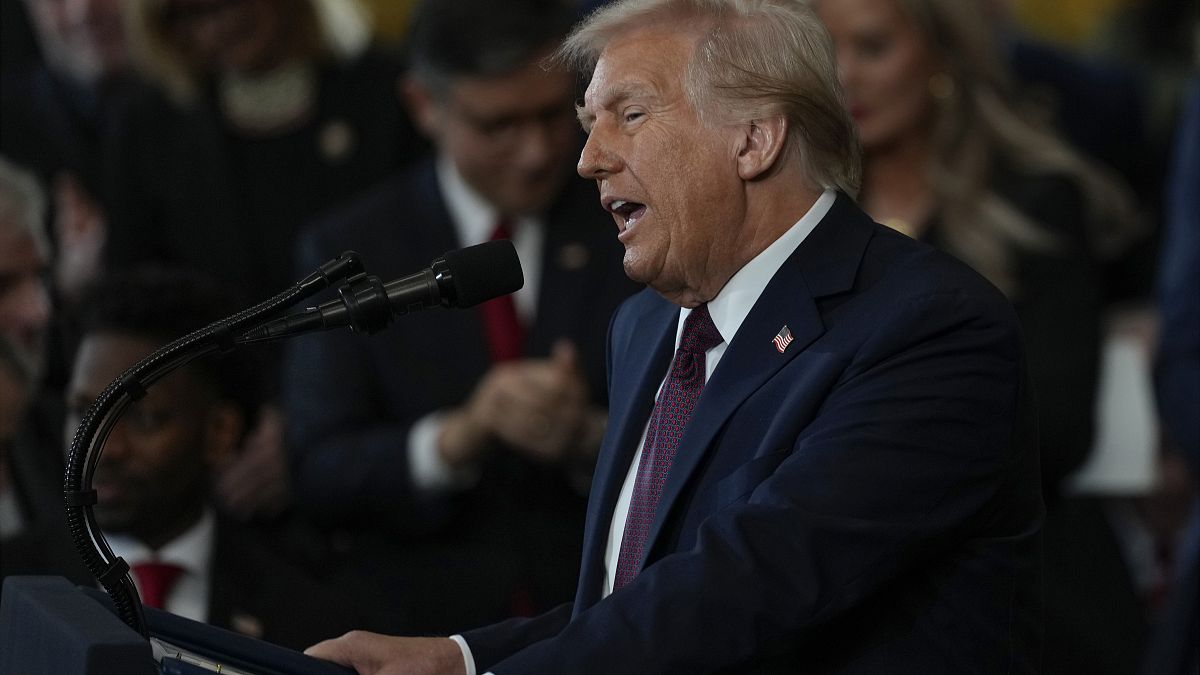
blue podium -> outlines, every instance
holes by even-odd
[[[15,576],[5,579],[0,602],[0,673],[16,675],[39,675],[53,673],[77,673],[81,675],[152,675],[159,672],[149,643],[106,608],[62,577]]]
[[[104,592],[75,586],[64,578],[45,576],[13,576],[5,579],[0,601],[0,674],[9,675],[77,674],[82,675],[183,675],[217,672],[240,675],[352,675],[354,671],[285,648],[148,607],[144,611],[150,637],[148,641],[117,618]]]

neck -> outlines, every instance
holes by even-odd
[[[156,552],[185,533],[200,522],[203,515],[204,507],[201,503],[196,505],[167,524],[150,532],[137,533],[137,538],[150,549]]]
[[[800,175],[790,175],[785,172],[768,181],[746,183],[746,209],[741,227],[730,229],[731,239],[723,249],[730,255],[714,255],[701,282],[675,292],[659,291],[667,300],[684,307],[694,307],[717,296],[732,276],[777,240],[808,212],[823,192],[822,188],[795,187],[807,185],[807,181]]]

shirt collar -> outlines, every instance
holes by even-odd
[[[197,523],[157,551],[153,551],[140,540],[125,534],[105,535],[110,547],[114,554],[125,559],[130,566],[138,563],[151,561],[169,563],[180,566],[189,574],[193,574],[201,578],[207,578],[209,571],[215,538],[215,515],[211,509],[206,509]]]
[[[489,240],[500,216],[499,211],[466,182],[451,159],[443,154],[439,154],[436,163],[437,178],[442,192],[442,196],[451,217],[459,241],[462,246],[472,246]],[[517,233],[531,225],[540,224],[540,219],[530,216],[522,216],[510,219],[510,226],[516,239]]]
[[[826,215],[836,200],[836,190],[826,189],[805,214],[782,235],[734,274],[726,284],[708,304],[708,309],[714,323],[727,344],[731,342],[737,331],[767,285],[787,259]],[[685,320],[692,310],[688,308],[681,308],[677,329],[676,344],[678,348]]]

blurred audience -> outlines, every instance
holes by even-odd
[[[1200,56],[1200,5],[1193,0],[1123,0],[1084,46],[1088,55],[1119,63],[1134,71],[1143,84],[1146,95],[1144,101],[1149,143],[1152,152],[1163,161],[1159,171],[1160,180],[1170,153],[1170,144],[1176,128],[1188,83],[1195,74]]]
[[[370,49],[366,17],[353,0],[138,0],[126,3],[135,65],[159,88],[131,104],[119,128],[120,162],[115,172],[113,227],[105,259],[115,268],[146,260],[165,261],[204,270],[237,287],[251,303],[267,298],[294,283],[291,252],[300,223],[373,183],[414,157],[420,146],[400,105],[397,89],[399,63]],[[247,447],[218,483],[223,509],[241,518],[275,519],[289,507],[290,493],[283,444],[282,411],[276,406],[261,417],[247,439]],[[277,373],[278,357],[269,368]]]
[[[63,462],[58,439],[61,411],[53,393],[45,391],[42,386],[47,355],[46,337],[52,310],[46,278],[50,262],[49,242],[44,227],[46,200],[33,173],[19,168],[0,156],[0,355],[4,370],[0,439],[0,533],[11,535],[55,516],[61,509],[60,497]]]
[[[542,62],[574,22],[572,7],[552,0],[427,2],[418,9],[410,39],[410,74],[403,87],[415,121],[436,147],[436,156],[401,173],[314,226],[300,242],[302,271],[347,248],[364,252],[368,270],[387,280],[420,269],[446,250],[510,236],[521,257],[526,285],[519,292],[472,309],[402,320],[371,340],[342,332],[292,341],[286,370],[289,438],[295,469],[298,505],[343,534],[348,576],[365,584],[364,597],[391,604],[395,631],[449,631],[550,608],[574,594],[588,481],[605,420],[604,353],[609,315],[635,287],[622,273],[620,247],[594,187],[572,174],[580,138],[572,104],[576,81],[565,69],[546,69]]]
[[[0,83],[0,150],[18,163],[33,168],[44,185],[51,189],[54,241],[58,252],[55,269],[56,291],[69,301],[97,274],[107,224],[105,183],[113,140],[113,125],[125,100],[132,95],[135,83],[130,71],[120,0],[24,0],[43,58],[4,69]]]
[[[977,4],[934,0],[819,0],[815,3],[833,36],[845,93],[864,148],[864,184],[858,200],[877,220],[950,251],[985,275],[1012,299],[1023,322],[1042,420],[1043,478],[1050,498],[1063,478],[1081,464],[1090,448],[1101,304],[1096,261],[1120,251],[1135,232],[1135,215],[1125,192],[1082,161],[1049,133],[1025,124],[1008,103],[1009,83]]]
[[[338,596],[324,590],[276,552],[265,535],[221,516],[209,502],[211,474],[236,453],[256,403],[246,380],[255,373],[234,354],[196,361],[166,376],[123,413],[106,440],[92,483],[99,496],[94,515],[114,553],[128,562],[144,603],[297,649],[318,638],[350,628],[364,618]],[[71,439],[82,415],[103,390],[125,370],[166,343],[234,311],[216,285],[205,278],[152,267],[127,272],[107,278],[82,299],[81,340],[67,392],[66,438]],[[4,544],[4,573],[62,573],[84,584],[90,581],[63,525],[47,530],[33,530]]]
[[[1129,192],[1090,165],[1049,132],[1029,123],[1014,105],[1013,89],[980,3],[957,0],[815,0],[815,6],[832,34],[847,102],[858,129],[864,153],[864,182],[858,201],[877,220],[952,253],[993,281],[1013,301],[1024,330],[1030,374],[1038,408],[1044,494],[1048,507],[1046,528],[1046,669],[1047,673],[1128,672],[1135,668],[1146,629],[1140,603],[1118,541],[1099,501],[1064,498],[1063,481],[1086,460],[1092,447],[1104,292],[1100,264],[1123,252],[1139,232]]]
[[[122,163],[116,176],[117,223],[108,245],[108,261],[117,265],[148,259],[173,261],[208,270],[238,287],[252,300],[264,299],[294,283],[291,254],[295,233],[305,220],[376,181],[414,157],[418,146],[396,94],[399,64],[371,50],[365,16],[352,0],[137,0],[128,4],[135,65],[162,90],[134,103],[120,130]]]
[[[1010,26],[1011,63],[1017,76],[1031,87],[1026,92],[1049,104],[1064,137],[1087,154],[1114,167],[1136,192],[1141,208],[1152,224],[1160,222],[1163,210],[1162,193],[1172,137],[1186,81],[1194,74],[1200,50],[1200,6],[1193,0],[1083,0],[1067,3],[1048,3],[1037,0],[992,0],[991,4],[1005,7],[1016,3],[1015,18],[1002,24]],[[1114,264],[1107,272],[1108,292],[1116,301],[1145,303],[1153,285],[1158,243],[1150,238]]]
[[[0,539],[16,535],[25,529],[36,508],[29,505],[29,490],[24,487],[28,479],[19,472],[23,457],[14,460],[13,455],[33,391],[30,373],[21,359],[14,344],[6,336],[0,336]],[[15,451],[22,455],[26,454],[23,448]]]

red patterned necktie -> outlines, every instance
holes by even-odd
[[[650,417],[623,535],[613,590],[624,587],[636,576],[663,487],[685,427],[705,385],[706,351],[724,341],[708,313],[707,305],[699,305],[688,315],[671,368]]]
[[[525,331],[517,313],[513,296],[509,294],[495,298],[480,305],[492,364],[520,358],[523,351]],[[497,224],[490,238],[492,241],[511,238],[511,232],[507,220],[502,219]]]
[[[132,565],[131,570],[137,578],[141,597],[144,604],[161,610],[171,589],[180,576],[185,570],[180,566],[168,563],[156,562],[145,562]]]

